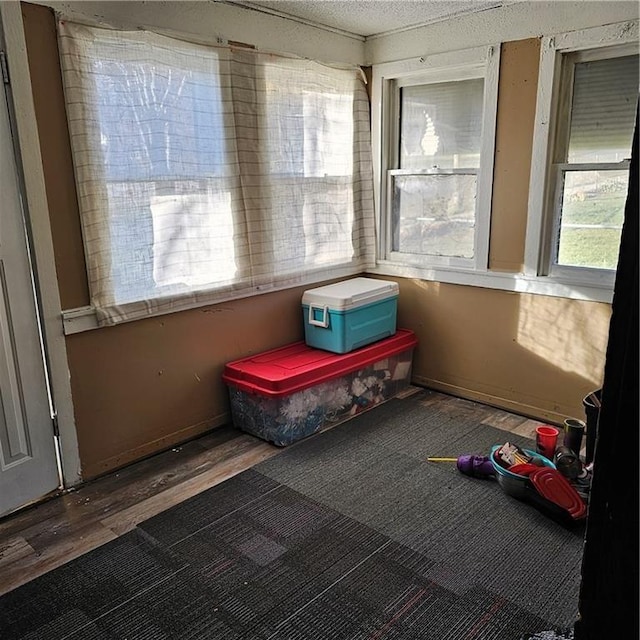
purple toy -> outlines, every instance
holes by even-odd
[[[458,457],[457,462],[457,468],[462,473],[477,478],[487,478],[493,476],[495,473],[494,469],[489,457],[476,455],[463,455]]]

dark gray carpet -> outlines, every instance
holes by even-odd
[[[285,448],[281,454],[141,524],[136,530],[13,591],[0,598],[0,639],[33,640],[219,640],[519,640],[529,637],[570,637],[577,610],[583,530],[564,528],[528,504],[505,495],[495,480],[478,480],[459,474],[454,464],[426,462],[426,456],[487,453],[492,445],[508,439],[530,449],[534,443],[479,423],[476,405],[460,400],[445,415],[429,404],[430,392],[424,390],[404,399],[394,399],[339,426]]]

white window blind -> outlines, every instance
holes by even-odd
[[[101,325],[222,301],[263,291],[358,273],[374,265],[375,251],[368,99],[360,69],[336,69],[320,63],[246,50],[198,45],[144,31],[123,32],[63,22],[59,24],[60,53],[91,297]]]
[[[577,63],[574,68],[573,96],[567,161],[571,163],[608,162],[617,162],[630,158],[630,153],[638,94],[638,81],[639,77],[638,56],[634,55]]]
[[[451,169],[479,167],[480,161],[484,80],[479,78],[454,82],[429,84],[403,87],[401,93],[400,169]]]

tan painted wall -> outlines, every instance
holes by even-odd
[[[71,152],[59,62],[54,18],[51,10],[39,6],[22,3],[22,10],[29,61],[29,66],[33,87],[38,129],[41,138],[42,156],[50,218],[56,270],[63,309],[75,308],[89,304],[89,296]]]
[[[399,324],[415,331],[420,341],[414,360],[414,382],[455,395],[477,400],[558,425],[567,415],[585,419],[581,398],[601,384],[610,315],[610,305],[454,285],[449,285],[404,279],[400,281]]]
[[[533,130],[536,102],[540,48],[540,40],[535,38],[516,42],[510,42],[502,44],[498,99],[498,117],[496,127],[494,182],[492,201],[489,268],[493,270],[521,273],[523,267]]]
[[[185,440],[228,420],[227,391],[220,377],[225,362],[303,338],[300,299],[303,289],[299,288],[68,336],[67,347],[83,478],[88,479]],[[477,399],[545,420],[559,422],[566,415],[582,416],[581,398],[601,382],[611,306],[406,279],[396,279],[400,282],[399,325],[415,330],[420,340],[414,363],[414,381],[467,398]],[[57,271],[63,308],[72,308],[89,302],[59,69],[54,16],[47,7],[23,4],[23,12],[48,197]],[[537,39],[504,44],[499,99],[497,154],[493,203],[495,219],[491,235],[491,268],[518,271],[522,262],[537,69]]]
[[[300,300],[301,288],[124,324],[68,336],[67,344],[82,469],[88,478],[193,437],[229,421],[227,390],[220,377],[226,362],[302,339],[303,327]]]

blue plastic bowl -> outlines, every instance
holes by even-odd
[[[498,463],[495,457],[496,452],[503,444],[492,446],[490,458],[492,464],[498,481],[504,492],[518,499],[524,497],[527,477],[514,473],[503,467]],[[539,458],[545,466],[555,469],[556,467],[552,461],[533,450],[523,449],[526,454],[532,456]]]

